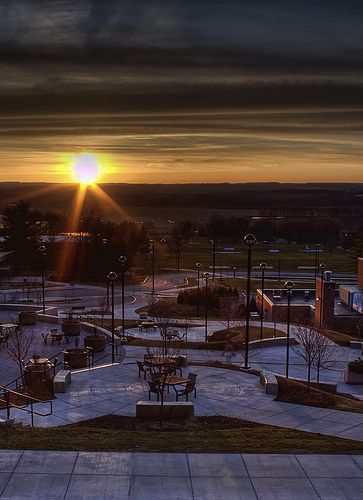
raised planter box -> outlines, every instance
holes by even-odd
[[[98,352],[102,352],[105,350],[107,343],[107,336],[102,334],[92,335],[92,334],[84,337],[84,347],[87,348],[92,348],[94,353]]]
[[[70,369],[84,368],[88,366],[88,351],[85,349],[78,349],[68,349],[64,351],[64,365]]]
[[[37,322],[37,312],[35,311],[23,311],[19,312],[19,324],[22,325],[35,325]]]
[[[185,420],[190,418],[194,416],[194,406],[192,402],[164,402],[163,409],[163,419],[168,420]],[[156,420],[160,418],[161,406],[161,402],[147,401],[139,401],[136,405],[136,417],[143,419]]]
[[[62,330],[66,336],[79,336],[81,332],[81,323],[79,320],[73,319],[64,319],[66,320],[62,320],[61,326]]]
[[[344,382],[348,384],[363,384],[363,373],[354,372],[349,370],[346,367],[344,370]]]

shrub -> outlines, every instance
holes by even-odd
[[[348,370],[352,372],[359,373],[363,373],[363,359],[359,357],[359,358],[348,363]]]

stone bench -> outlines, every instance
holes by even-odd
[[[349,347],[355,349],[361,349],[363,346],[363,345],[362,341],[350,341]]]
[[[67,387],[71,382],[71,371],[69,370],[60,370],[55,376],[53,380],[53,385],[54,393],[66,392]]]
[[[163,418],[166,420],[185,420],[189,418],[194,416],[194,406],[192,402],[164,402],[163,407]],[[147,401],[139,401],[136,405],[136,417],[143,419],[156,420],[160,418],[161,402]]]
[[[278,383],[276,377],[272,373],[264,371],[263,370],[260,374],[260,383],[263,387],[266,394],[270,394],[277,395],[278,391]]]

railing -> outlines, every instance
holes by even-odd
[[[15,390],[17,391],[25,386],[24,379],[24,374],[4,385],[6,386],[3,386],[10,390]],[[61,359],[60,359],[63,355],[63,351],[61,351],[47,360],[50,362],[55,361],[57,361],[53,363],[54,375],[56,372],[56,370],[62,363]],[[15,385],[15,389],[9,389],[14,383]]]
[[[10,419],[11,413],[11,408],[15,408],[26,412],[31,414],[31,425],[34,426],[34,415],[45,417],[51,415],[53,411],[52,400],[41,400],[16,391],[11,390],[4,386],[0,386],[0,391],[2,391],[2,394],[0,398],[0,403],[5,403],[7,415],[7,419]],[[47,413],[42,413],[34,410],[34,403],[50,404],[50,411]],[[11,395],[25,399],[26,403],[23,405],[15,403],[11,401]],[[26,408],[30,405],[30,409]]]

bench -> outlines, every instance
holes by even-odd
[[[185,420],[194,416],[194,406],[192,402],[164,402],[163,407],[163,418],[167,420]],[[156,420],[160,418],[161,406],[161,402],[147,401],[139,401],[136,405],[136,417],[142,419]]]
[[[262,371],[261,373],[260,371],[260,383],[263,387],[266,394],[270,394],[277,395],[278,391],[278,383],[276,377],[271,373],[266,371]]]
[[[363,346],[363,345],[362,341],[350,341],[350,343],[349,347],[355,349],[361,349]]]
[[[55,376],[53,380],[53,385],[54,393],[66,392],[67,387],[71,382],[71,371],[69,370],[60,370]]]

